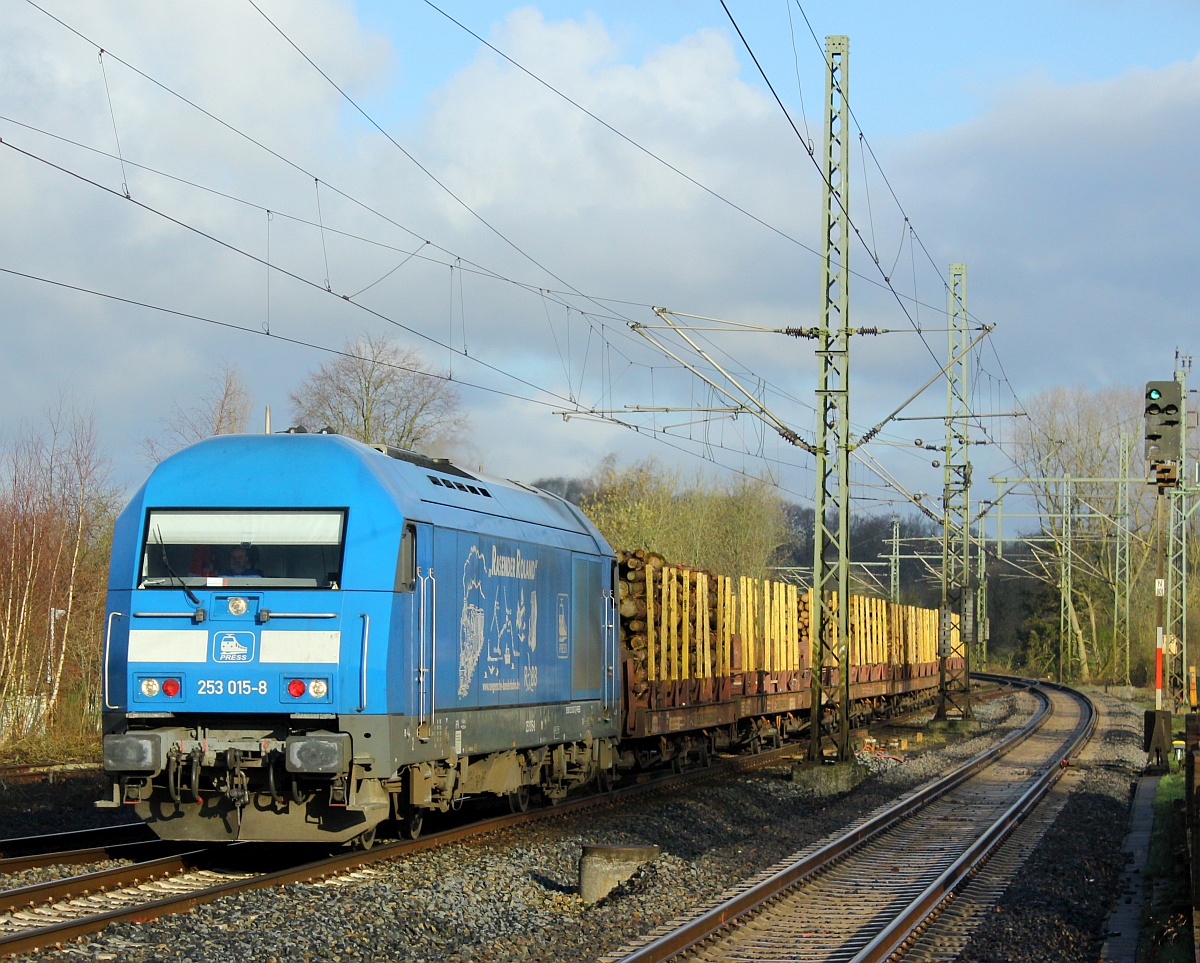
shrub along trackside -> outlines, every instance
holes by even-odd
[[[0,446],[0,707],[0,761],[98,759],[100,647],[95,642],[102,637],[108,559],[118,494],[109,483],[106,464],[96,451],[93,425],[88,418],[60,411],[41,435],[30,430]]]

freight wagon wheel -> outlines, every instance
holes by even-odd
[[[523,813],[529,810],[531,799],[531,794],[529,784],[522,784],[518,789],[507,794],[507,799],[511,813]]]
[[[699,765],[704,768],[711,766],[712,762],[708,738],[702,738],[699,743],[699,747],[697,753]]]
[[[614,774],[612,769],[605,768],[598,769],[596,778],[598,791],[603,794],[611,791],[614,784]]]

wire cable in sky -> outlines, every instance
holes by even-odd
[[[262,330],[113,294],[0,266],[0,273],[107,300],[185,319],[198,321],[218,327],[317,351],[322,353],[366,362],[371,360],[347,351]],[[494,395],[527,403],[554,411],[559,405],[541,399],[451,377],[447,375],[388,362],[375,361],[380,365],[433,378]],[[614,418],[602,418],[606,423],[613,424],[644,435],[648,434],[657,442],[691,457],[699,457],[726,471],[749,478],[757,479],[762,477],[686,448],[675,439],[658,431],[648,432],[641,426],[624,422]],[[764,456],[758,456],[758,460],[794,471],[806,471],[804,466]],[[780,492],[802,499],[808,497],[783,486],[769,477],[768,482]],[[745,454],[744,451],[715,446],[730,454]],[[594,417],[584,408],[579,414],[586,417]]]
[[[273,29],[349,104],[373,127],[435,184],[488,230],[528,261],[582,298],[586,296],[516,243],[471,206],[404,147],[388,132],[314,61],[252,0],[246,0]]]
[[[297,46],[266,16],[252,0],[248,0],[254,8],[286,41],[329,83],[337,90],[339,94],[357,110],[398,149],[429,177],[450,196],[460,203],[467,210],[474,216],[480,220],[499,237],[507,243],[515,250],[533,264],[551,276],[557,281],[567,287],[572,295],[577,297],[584,298],[602,309],[606,313],[614,310],[609,305],[624,303],[613,300],[605,300],[602,305],[600,300],[591,298],[590,296],[584,294],[551,272],[543,265],[538,262],[504,235],[496,228],[487,222],[458,198],[458,197],[413,158],[411,154],[407,151],[389,135],[352,99],[331,79]],[[147,205],[139,204],[143,208],[169,220],[176,224],[228,249],[229,250],[250,258],[255,261],[266,266],[269,272],[273,272],[277,270],[290,277],[312,287],[326,291],[326,293],[334,293],[332,279],[327,278],[324,287],[300,275],[298,275],[270,263],[270,260],[264,261],[260,258],[227,242],[222,240],[196,228],[184,222],[170,216]],[[315,176],[306,171],[296,164],[277,152],[267,147],[258,141],[212,114],[176,92],[150,77],[143,72],[114,56],[114,58],[139,75],[187,104],[223,126],[252,143],[272,156],[278,159],[297,171],[302,171],[308,176],[313,177],[314,181],[319,182]],[[465,351],[459,352],[439,339],[425,334],[406,325],[386,315],[371,309],[353,300],[354,296],[348,295],[334,295],[360,309],[366,311],[370,314],[411,333],[443,349],[467,358]],[[765,222],[732,204],[719,195],[700,184],[677,169],[668,164],[660,158],[648,151],[644,151],[661,163],[662,163],[692,183],[695,184],[714,196],[750,217],[754,220],[770,229],[784,238],[806,249],[811,251],[811,249],[802,244],[794,238],[792,238],[783,232],[773,228]],[[555,397],[563,397],[556,392],[552,392],[502,369],[492,365],[482,362],[475,357],[470,359],[506,377],[512,378],[524,385],[537,391],[544,391],[548,394]],[[337,190],[336,188],[330,187],[330,189],[336,191],[339,195],[371,212],[402,229],[408,231],[408,229],[383,215],[349,195]],[[54,167],[59,170],[77,177],[103,190],[116,194],[119,192],[112,191],[108,188],[82,177],[68,170],[27,152],[22,152],[35,159]],[[31,0],[26,0],[32,6],[39,10],[44,14],[50,17],[80,38],[86,40],[80,33],[67,25],[57,18],[48,13]],[[604,123],[604,126],[611,130],[641,150],[645,150],[614,128]],[[497,50],[497,53],[509,60],[532,77],[534,76],[507,57]],[[324,221],[323,217],[319,217],[318,223],[323,233],[325,229]],[[527,286],[530,291],[546,292],[546,289],[538,287],[536,289],[532,286]],[[431,243],[423,239],[419,238],[422,247]],[[406,260],[411,258],[417,256],[417,252],[413,252],[407,255]],[[599,122],[603,124],[599,119],[585,110],[584,112]],[[578,109],[583,110],[583,108],[568,99],[564,97]],[[578,407],[577,403],[573,402],[569,398],[564,400]],[[870,278],[864,278],[874,284],[879,283]],[[616,419],[610,419],[616,423],[620,424],[623,423]],[[430,5],[433,9],[437,10],[438,8],[431,4]],[[127,185],[123,182],[123,188],[127,189]],[[486,45],[495,50],[490,43]],[[476,38],[481,40],[481,42],[486,43],[482,38]],[[619,312],[612,312],[619,317]],[[587,317],[591,320],[590,315],[583,315]],[[126,195],[127,200],[133,200]],[[394,272],[399,266],[392,269]],[[608,342],[607,335],[604,341]],[[544,82],[538,81],[548,87]],[[572,390],[571,395],[576,394]],[[499,275],[492,275],[498,277],[502,277]],[[438,13],[443,13],[439,9]],[[893,289],[893,294],[897,293]],[[569,310],[571,305],[567,305]],[[580,310],[577,306],[575,310]],[[863,277],[861,274],[856,276]],[[465,346],[465,337],[464,339],[464,348]],[[544,292],[542,296],[546,296]]]
[[[450,345],[350,298],[278,265],[266,262],[262,258],[231,243],[206,232],[132,197],[125,197],[115,190],[1,139],[0,145],[111,195],[118,197],[185,230],[193,233],[229,251],[278,272],[311,288],[332,295],[339,300],[447,351],[459,353]],[[481,359],[472,357],[472,361],[527,387],[544,392],[566,404],[569,399]]]

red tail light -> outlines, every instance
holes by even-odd
[[[172,698],[178,696],[181,688],[179,680],[174,678],[169,678],[164,680],[161,687],[164,695]]]
[[[306,690],[306,684],[303,680],[297,679],[292,679],[287,687],[288,694],[294,698],[299,698],[305,694]]]

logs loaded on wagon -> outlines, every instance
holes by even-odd
[[[716,574],[686,566],[671,565],[654,551],[618,552],[618,602],[626,692],[626,730],[631,736],[694,727],[698,709],[727,705],[730,710],[708,714],[715,720],[737,719],[761,711],[794,712],[809,705],[814,617],[812,590],[779,581]],[[937,686],[939,612],[873,597],[850,595],[850,682],[868,696]],[[838,684],[839,667],[825,665],[825,685]]]

